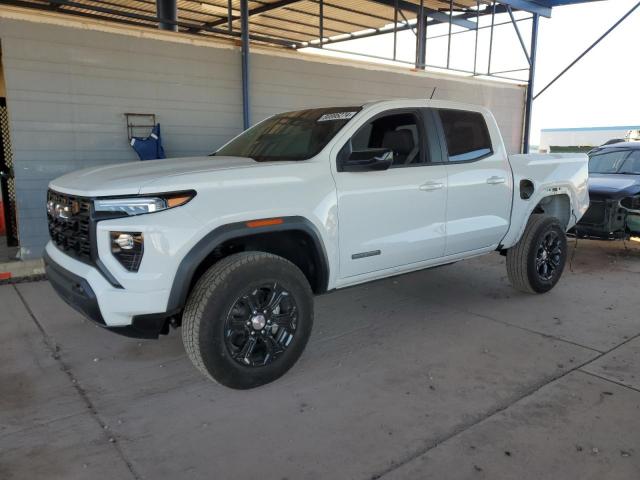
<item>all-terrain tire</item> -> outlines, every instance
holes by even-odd
[[[508,278],[513,287],[521,291],[529,293],[544,293],[550,290],[555,286],[562,274],[567,259],[567,244],[565,232],[557,218],[542,214],[532,214],[519,242],[507,251],[506,260]],[[548,237],[553,237],[556,242],[559,253],[553,255],[554,269],[552,275],[542,275],[538,266],[540,261],[546,261],[548,257],[544,243]]]
[[[271,382],[283,375],[293,366],[303,352],[312,330],[313,318],[313,296],[308,280],[298,267],[284,258],[264,252],[243,252],[228,256],[216,263],[205,272],[195,285],[186,303],[182,321],[182,336],[185,349],[191,361],[205,376],[228,387],[238,389],[249,389]],[[227,319],[230,313],[244,293],[268,282],[277,282],[295,301],[296,329],[284,351],[266,365],[244,365],[234,357],[225,336],[229,334]],[[258,338],[262,331],[250,331]]]

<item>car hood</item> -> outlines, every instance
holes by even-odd
[[[248,168],[267,165],[244,157],[203,156],[199,157],[173,158],[161,160],[129,162],[76,171],[57,178],[49,184],[50,188],[59,192],[81,196],[105,196],[138,194],[144,186],[159,179],[189,174],[211,172],[231,169]]]
[[[610,174],[590,174],[589,183],[589,194],[593,197],[602,197],[615,199],[636,194],[640,192],[640,175]]]

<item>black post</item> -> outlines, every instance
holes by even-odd
[[[322,48],[324,40],[324,4],[323,0],[319,0],[319,44],[321,48]]]
[[[393,47],[393,60],[395,61],[397,58],[397,36],[398,14],[398,0],[395,0],[394,5],[394,26]]]
[[[421,0],[417,13],[416,50],[416,54],[415,67],[418,69],[424,69],[426,61],[426,19],[424,9],[424,0]]]
[[[488,60],[487,75],[491,75],[491,61],[493,45],[494,28],[495,24],[496,4],[494,0],[492,3],[491,25],[490,30],[490,36],[489,47]]]
[[[453,0],[449,0],[449,21],[448,34],[447,57],[447,69],[449,69],[450,65],[451,40],[452,29],[453,7]]]
[[[250,124],[250,113],[249,80],[249,17],[248,0],[240,0],[241,14],[241,46],[242,68],[242,90],[243,112],[243,127],[245,130],[249,128]]]
[[[523,153],[529,153],[529,149],[531,125],[533,94],[536,61],[537,45],[539,14],[534,13],[532,19],[531,46],[529,56],[530,61],[529,76],[526,97],[523,140],[523,145],[522,149]]]
[[[177,11],[177,0],[156,0],[156,16],[160,19],[159,21],[158,28],[163,30],[178,32],[177,19],[178,18]]]

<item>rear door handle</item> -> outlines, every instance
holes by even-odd
[[[504,177],[494,176],[493,176],[487,179],[487,181],[488,184],[500,184],[505,183],[506,179]]]
[[[422,191],[432,191],[441,189],[445,186],[444,185],[443,183],[435,182],[427,182],[427,183],[420,185],[419,188]]]

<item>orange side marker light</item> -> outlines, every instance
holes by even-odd
[[[273,218],[269,219],[254,220],[245,223],[250,228],[255,228],[267,226],[278,225],[284,223],[284,218]]]

